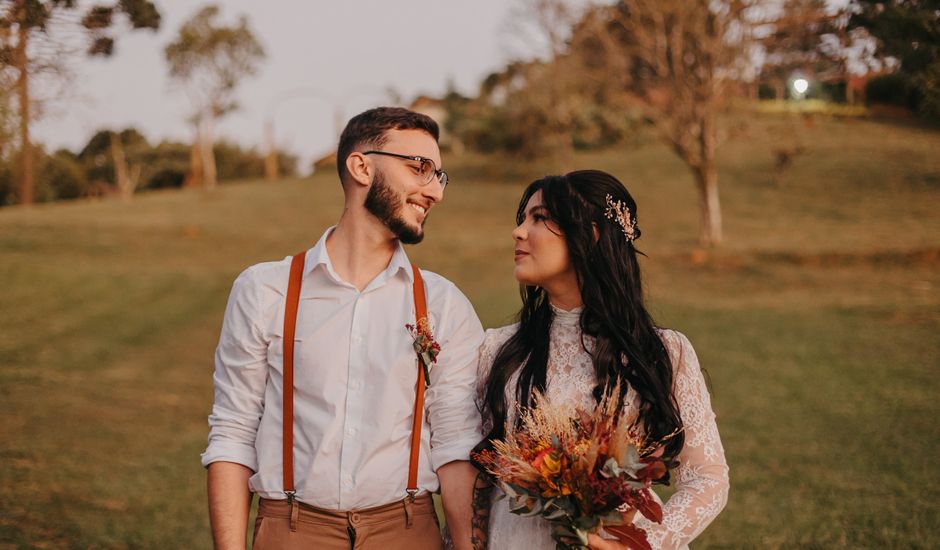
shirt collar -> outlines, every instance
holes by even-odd
[[[314,247],[308,250],[305,260],[304,275],[305,279],[316,267],[321,266],[337,281],[343,281],[335,272],[328,254],[326,243],[329,236],[337,226],[330,226],[323,234]],[[414,277],[410,261],[401,242],[396,240],[396,249],[387,267],[383,272],[387,279],[402,271],[409,282],[413,283]]]

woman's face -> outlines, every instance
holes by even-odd
[[[558,226],[550,219],[542,201],[542,194],[541,190],[533,194],[528,201],[525,208],[525,216],[521,224],[511,233],[515,241],[515,263],[514,276],[522,284],[540,286],[548,290],[552,287],[571,284],[576,280],[565,240]]]

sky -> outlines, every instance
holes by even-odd
[[[536,49],[534,43],[514,38],[509,25],[512,0],[478,0],[471,2],[448,0],[405,0],[393,2],[374,0],[318,1],[313,0],[224,0],[220,21],[233,24],[243,13],[268,54],[258,74],[242,83],[237,94],[241,108],[218,122],[218,135],[244,145],[261,146],[265,117],[273,119],[277,145],[301,157],[303,170],[310,160],[334,149],[336,139],[335,120],[337,112],[344,121],[365,109],[390,102],[389,87],[395,90],[406,103],[420,94],[442,95],[451,80],[459,91],[474,95],[482,78],[505,65],[512,58],[530,56]],[[34,128],[34,140],[52,148],[81,149],[96,129],[136,126],[152,143],[166,138],[189,142],[192,132],[186,120],[192,109],[184,92],[169,81],[163,51],[183,23],[204,4],[181,0],[155,0],[163,17],[160,31],[119,32],[114,57],[102,60],[75,55],[74,76],[63,93],[57,93]]]

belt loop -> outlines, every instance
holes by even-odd
[[[290,520],[290,531],[293,532],[297,531],[297,525],[299,517],[299,505],[295,498],[290,498],[289,501],[291,507]]]
[[[414,496],[406,496],[403,500],[406,524],[406,529],[410,529],[413,525],[413,510]]]

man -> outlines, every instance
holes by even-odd
[[[338,223],[298,260],[299,300],[287,299],[292,258],[251,266],[236,279],[228,304],[216,356],[215,401],[210,419],[209,445],[201,460],[207,468],[210,516],[216,549],[244,549],[251,493],[261,495],[254,543],[256,549],[440,549],[441,540],[429,493],[441,489],[446,519],[456,548],[470,548],[471,491],[476,472],[468,462],[470,449],[480,440],[479,421],[474,399],[477,350],[482,340],[482,327],[469,302],[450,281],[428,271],[413,272],[402,245],[420,243],[429,211],[442,199],[448,176],[441,168],[437,123],[428,117],[402,108],[369,109],[350,120],[340,139],[336,158],[346,204]],[[441,347],[429,370],[421,422],[413,423],[423,382],[415,347],[415,325],[421,288],[425,292],[431,340]],[[294,321],[293,370],[284,359],[285,337]],[[412,446],[413,428],[421,428]],[[285,389],[294,397],[284,400]],[[290,303],[298,304],[292,316]]]

